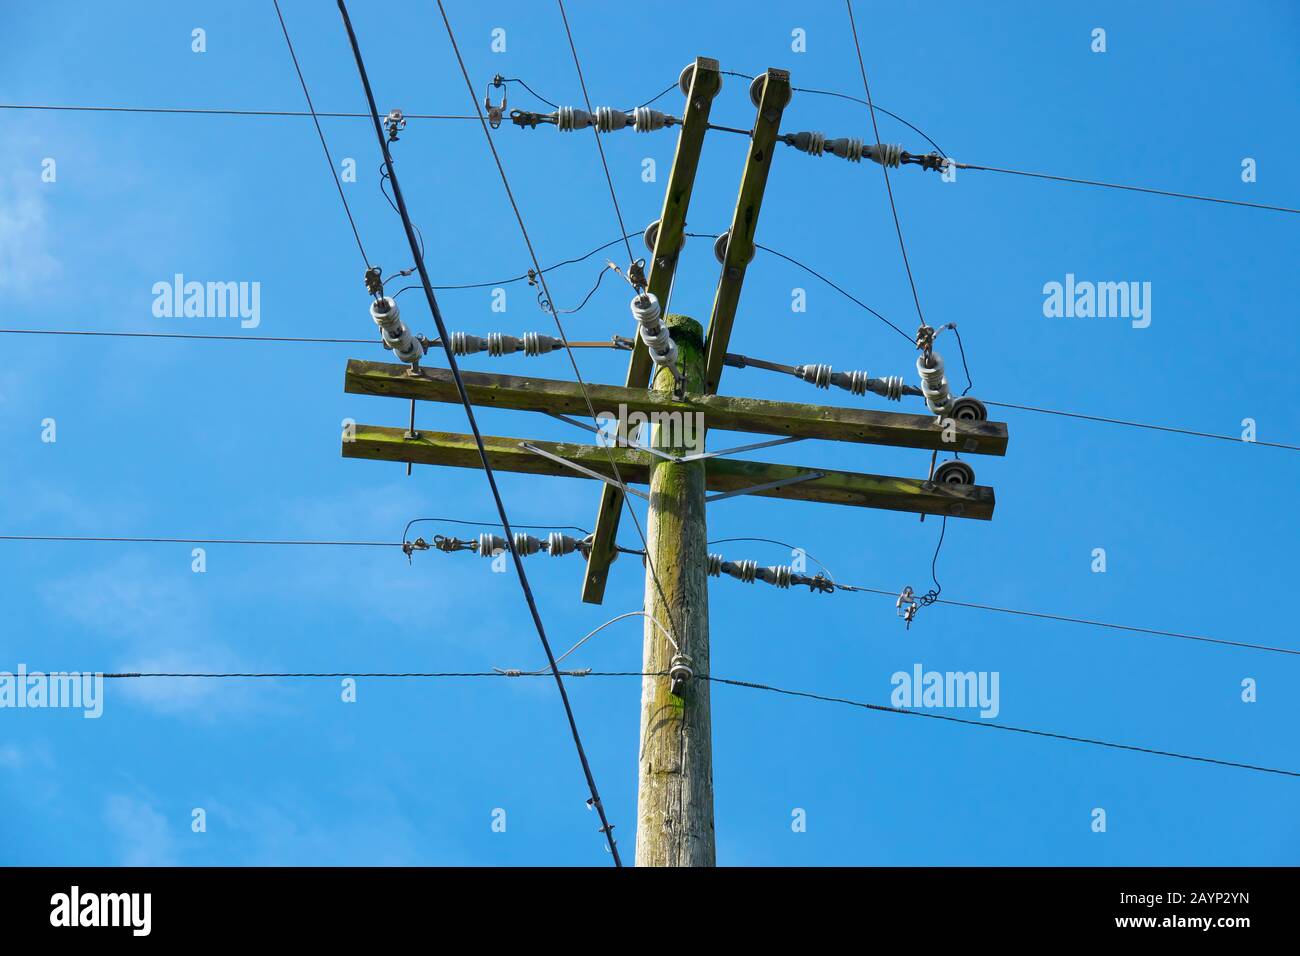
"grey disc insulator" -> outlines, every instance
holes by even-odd
[[[959,421],[985,421],[988,417],[987,409],[981,401],[972,397],[959,397],[952,402],[949,412],[950,417]]]
[[[714,244],[714,253],[715,257],[719,263],[724,263],[727,249],[729,243],[730,229],[716,238]],[[752,262],[755,252],[752,247],[746,263]]]
[[[938,484],[961,485],[973,485],[975,481],[975,474],[973,468],[963,460],[954,459],[942,463],[934,472],[933,481]]]
[[[766,74],[758,74],[751,82],[749,89],[749,96],[753,105],[757,108],[761,105],[761,100]],[[785,103],[781,104],[782,108],[789,104],[792,97],[792,91],[788,91],[786,98]]]

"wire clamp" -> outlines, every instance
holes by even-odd
[[[498,73],[494,77],[487,89],[484,100],[484,107],[487,112],[488,121],[492,129],[496,129],[500,127],[507,104],[507,91],[504,86],[504,77]],[[501,100],[499,105],[493,105],[491,98],[493,87],[501,89]]]
[[[822,573],[821,572],[806,581],[811,592],[818,593],[833,593],[835,589],[834,583]]]
[[[412,556],[414,551],[419,550],[428,550],[430,546],[421,536],[413,541],[404,541],[401,546],[403,551],[408,558],[408,563],[412,563]]]
[[[903,587],[896,602],[896,614],[905,621],[906,629],[910,630],[910,626],[919,608],[911,585]]]
[[[401,109],[393,109],[387,115],[384,121],[385,130],[387,130],[389,143],[397,142],[399,138],[398,133],[406,127],[406,120]]]

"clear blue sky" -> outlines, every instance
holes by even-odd
[[[0,711],[0,862],[15,864],[607,864],[554,686],[548,681],[361,681],[357,704],[342,704],[337,681],[115,682],[98,722],[67,711]],[[910,167],[892,178],[922,302],[931,323],[959,322],[979,397],[1233,433],[1254,417],[1260,439],[1295,443],[1294,216],[971,172],[950,184]],[[493,517],[481,473],[342,460],[340,420],[404,425],[403,403],[342,393],[345,359],[383,357],[373,346],[221,344],[3,335],[0,344],[0,532],[40,534],[395,540],[412,516]],[[728,864],[1289,864],[1300,850],[1294,779],[717,687],[713,699],[718,862]],[[858,25],[873,95],[961,160],[1295,206],[1300,18],[1291,4],[858,3]],[[0,111],[0,320],[7,327],[242,334],[237,319],[155,319],[151,286],[174,276],[262,283],[259,335],[371,337],[358,257],[309,119]],[[192,573],[189,546],[0,542],[6,608],[0,670],[472,670],[542,664],[517,581],[472,556],[365,549],[210,547],[205,574]],[[1291,608],[1297,455],[1283,451],[1008,411],[1010,454],[972,462],[999,498],[993,522],[951,521],[939,567],[945,597],[1300,648]],[[711,587],[713,673],[887,704],[897,669],[998,671],[1003,723],[1299,770],[1295,658],[934,605],[906,632],[886,597],[812,594],[721,580]],[[3,102],[299,110],[304,104],[270,1],[230,3],[133,3],[128,13],[71,3],[7,4],[0,11]],[[626,106],[659,92],[697,54],[747,73],[783,66],[797,85],[862,93],[842,4],[607,4],[573,1],[568,10],[594,102]],[[916,323],[879,170],[779,149],[757,238],[818,268],[909,331]],[[397,148],[400,175],[437,283],[479,282],[524,272],[528,259],[477,124],[412,121]],[[874,318],[782,260],[759,252],[746,283],[732,346],[751,355],[913,376],[914,351]],[[759,535],[803,545],[846,583],[925,590],[939,522],[901,514],[740,497],[711,507],[709,536]],[[543,263],[579,255],[619,234],[591,136],[506,127],[494,135]],[[471,107],[434,3],[354,3],[353,13],[381,108],[458,115]],[[499,71],[564,104],[582,103],[558,11],[550,4],[452,2],[449,8],[477,90]],[[637,680],[570,681],[574,708],[610,815],[630,857],[635,819]],[[602,608],[579,604],[580,561],[533,558],[526,565],[557,648],[642,601],[636,560],[619,561]],[[365,103],[333,3],[283,2],[318,110],[356,111]],[[399,221],[379,194],[374,134],[360,119],[324,121],[335,159],[356,158],[360,178],[345,186],[371,257],[389,272],[411,264]],[[625,132],[605,140],[616,190],[630,229],[657,218],[676,135]],[[1152,323],[1043,317],[1043,285],[1065,278],[1152,283]],[[589,481],[499,477],[513,521],[591,526],[599,490]],[[688,224],[702,234],[726,229],[745,155],[742,137],[709,136]],[[509,286],[507,313],[492,313],[487,289],[440,295],[449,327],[477,333],[553,329],[525,285]],[[813,442],[769,451],[770,460],[921,476],[927,453]],[[797,93],[782,127],[871,138],[864,106]],[[724,393],[885,407],[760,371],[727,370]],[[672,307],[706,319],[719,269],[705,240],[685,249]],[[626,287],[610,280],[566,326],[574,339],[631,333]],[[639,669],[640,623],[616,623],[571,660],[576,667]],[[481,413],[486,433],[572,439],[566,426],[522,413]],[[558,305],[572,308],[597,278],[600,256],[552,275]],[[569,378],[566,359],[467,359],[472,368]],[[715,122],[745,127],[754,116],[742,81],[731,78],[714,107]],[[588,381],[622,382],[625,356],[588,350],[579,356]],[[789,560],[782,548],[741,542],[719,549],[771,565]],[[421,426],[466,431],[457,407],[421,407]],[[414,329],[435,332],[417,292],[401,298]],[[924,150],[914,133],[882,117],[883,138]],[[192,808],[206,808],[209,832],[191,833]],[[1090,52],[1092,28],[1107,30],[1107,53]],[[808,312],[791,313],[792,289],[807,289]],[[507,52],[490,52],[492,28],[506,28]],[[645,156],[658,162],[658,183],[640,181]],[[1258,703],[1240,701],[1244,678],[1258,681]],[[1093,548],[1107,549],[1107,573],[1091,572]],[[41,442],[42,419],[57,420],[57,443]],[[207,53],[191,52],[193,28],[206,29]],[[44,158],[57,160],[57,182],[40,182]],[[1258,182],[1242,183],[1244,157],[1258,162]],[[806,30],[807,53],[791,52],[792,29]],[[807,811],[807,833],[791,832],[793,809]],[[493,809],[507,810],[507,832],[491,831]],[[510,106],[540,107],[516,85]],[[655,105],[681,112],[676,92]]]

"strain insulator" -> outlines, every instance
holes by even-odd
[[[519,350],[521,343],[519,339],[499,332],[494,332],[487,335],[488,354],[493,357],[499,357],[505,354],[510,354]]]
[[[870,390],[871,380],[865,371],[857,370],[841,373],[845,382],[840,386],[845,388],[853,394],[860,396]]]
[[[548,353],[563,347],[563,343],[560,339],[535,332],[524,333],[521,337],[499,332],[489,333],[485,338],[462,332],[453,332],[450,337],[452,351],[457,356],[475,354],[486,350],[491,357],[498,357],[523,351],[527,356],[535,356]]]
[[[707,558],[706,571],[708,575],[716,577],[724,573],[745,583],[752,583],[758,574],[757,562],[749,559],[734,562],[726,559],[721,555],[710,553]]]
[[[370,314],[380,330],[383,342],[404,362],[416,367],[424,354],[424,348],[420,341],[412,335],[400,318],[400,310],[395,300],[390,297],[383,297],[373,301],[370,307]]]
[[[606,133],[622,129],[627,125],[630,119],[629,114],[611,107],[602,106],[597,108],[595,112],[595,124],[598,132]]]
[[[548,536],[545,548],[550,556],[557,557],[571,554],[581,549],[581,542],[572,536],[559,532],[551,532]]]
[[[675,118],[660,111],[642,106],[633,110],[633,119],[636,132],[641,133],[660,130],[673,124]]]
[[[796,374],[802,379],[822,389],[827,389],[831,383],[832,369],[830,365],[824,364],[809,364],[796,367]]]
[[[900,166],[904,153],[902,144],[878,144],[866,147],[864,151],[867,156],[880,165],[895,168]]]
[[[475,549],[480,557],[492,557],[508,549],[508,542],[504,536],[486,532],[479,535],[475,544]]]
[[[787,144],[812,156],[819,156],[823,155],[826,139],[825,134],[817,131],[803,131],[794,134],[790,134],[783,138]]]
[[[588,128],[593,124],[593,116],[588,112],[577,107],[560,107],[553,115],[555,124],[560,131],[571,131]]]
[[[527,356],[535,356],[557,350],[563,347],[563,340],[535,332],[524,333],[523,339],[524,351]]]
[[[904,381],[902,376],[885,376],[879,379],[882,389],[879,393],[889,400],[896,401],[900,401],[904,388]]]
[[[864,153],[863,143],[860,139],[848,137],[825,141],[824,148],[834,155],[854,163],[860,162]]]
[[[484,338],[463,332],[458,331],[451,334],[451,346],[453,353],[458,356],[473,354],[483,351],[489,346]]]
[[[544,543],[541,539],[525,532],[514,532],[514,551],[522,557],[535,554],[543,549]]]
[[[829,388],[832,384],[859,396],[871,392],[882,396],[889,400],[899,401],[906,388],[901,376],[888,376],[881,378],[871,378],[866,371],[856,370],[837,372],[833,371],[831,366],[824,364],[807,364],[794,367],[794,375],[820,388]]]
[[[775,586],[780,589],[788,589],[791,583],[792,569],[788,566],[780,565],[762,568],[757,570],[757,578]]]

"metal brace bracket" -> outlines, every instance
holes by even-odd
[[[621,482],[539,448],[527,442],[523,442],[518,446],[522,449],[538,455],[570,469],[618,488],[626,494],[636,495],[647,501],[651,500],[650,496]]]
[[[823,472],[814,472],[801,473],[791,477],[714,495],[705,497],[706,504],[741,495],[752,494],[805,481],[819,479],[826,476]]]
[[[655,448],[641,445],[632,441],[619,439],[615,442],[616,446],[639,451],[644,451],[671,462],[680,462],[688,459],[679,458]],[[606,433],[593,424],[589,424],[575,419],[560,413],[546,412],[548,416],[594,433],[605,438]]]
[[[675,460],[681,463],[729,455],[742,452],[780,445],[803,440],[803,436],[789,436],[781,438],[714,451],[707,451],[683,456]]]

